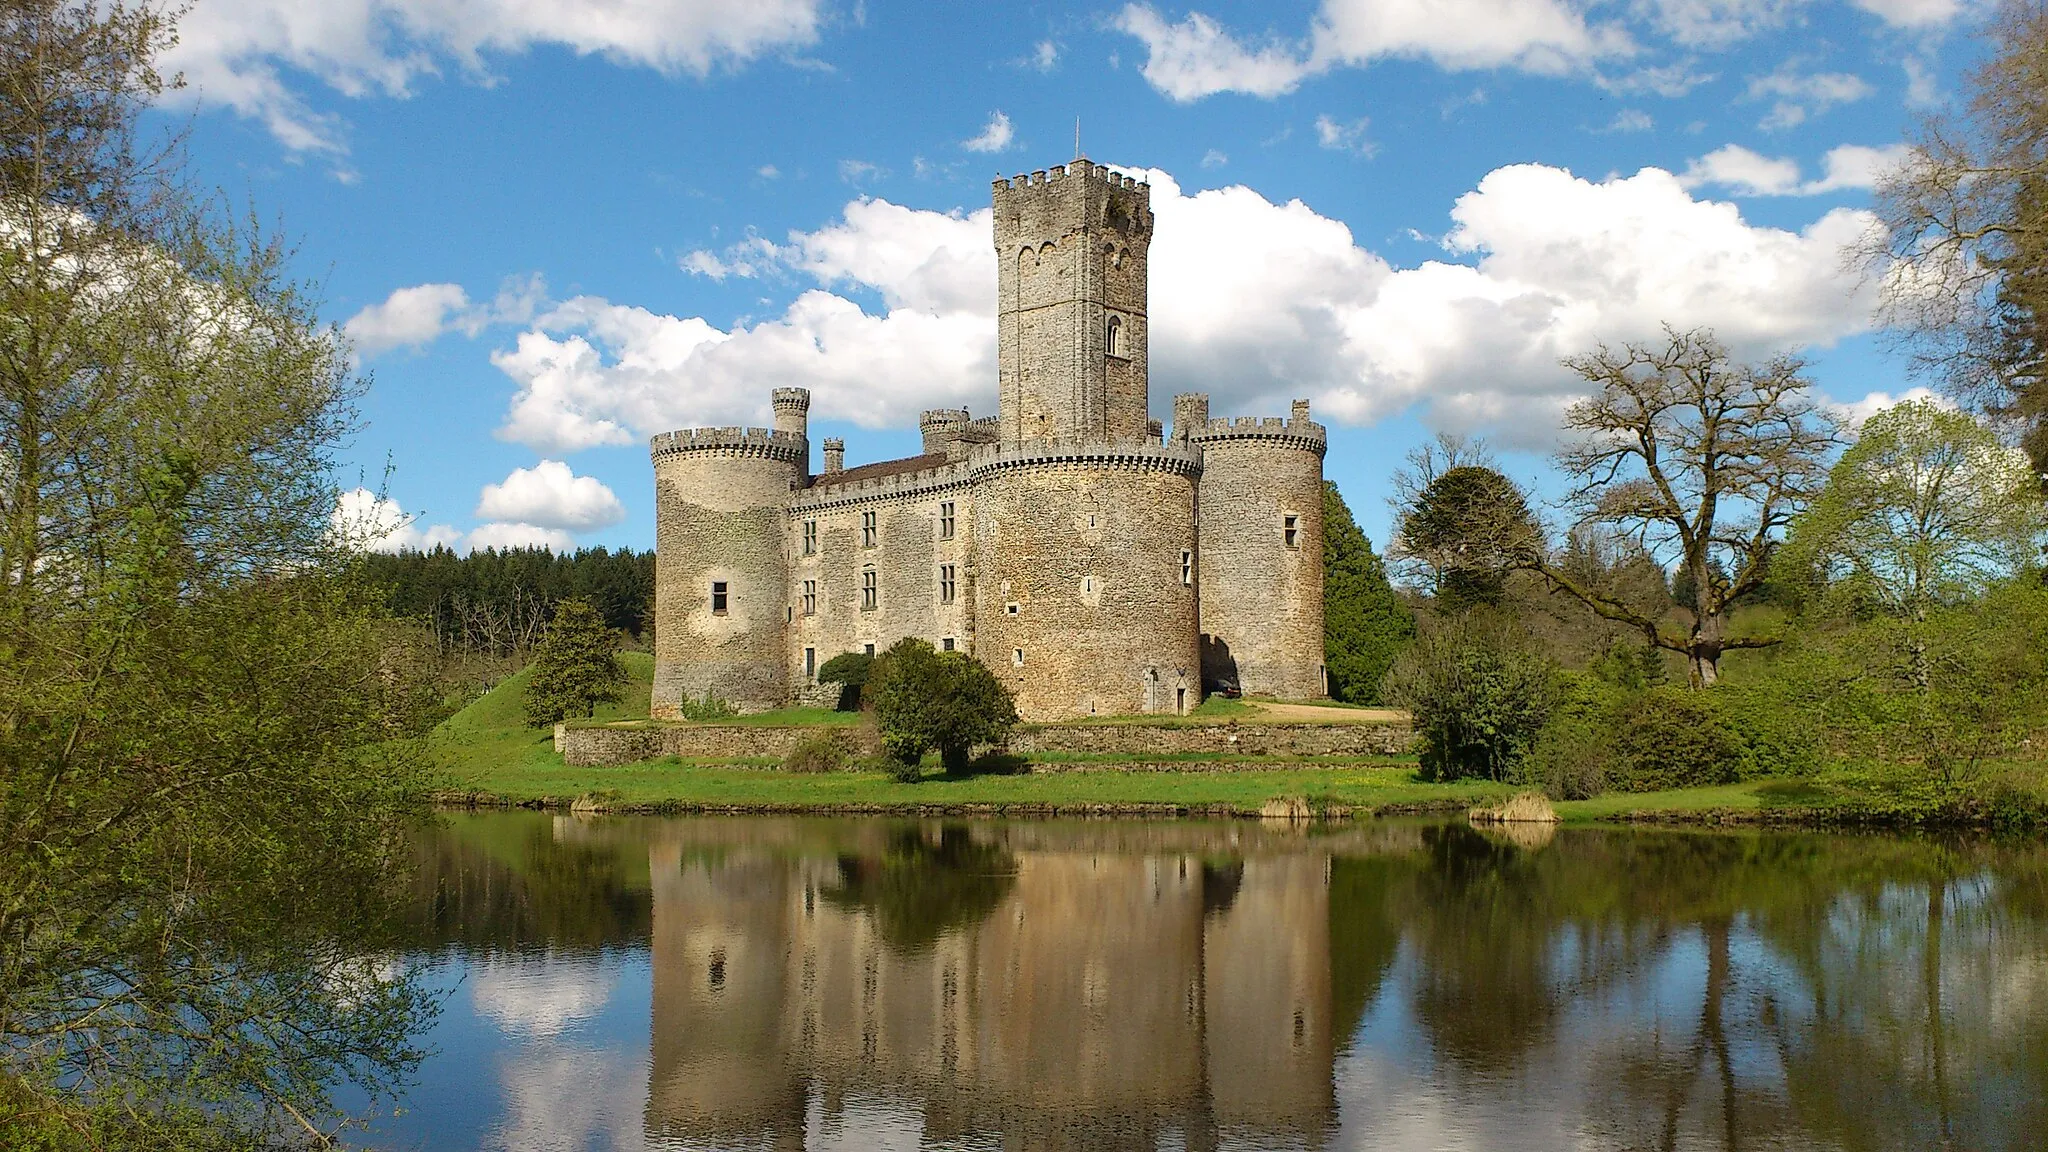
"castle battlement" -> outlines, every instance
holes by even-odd
[[[1200,474],[1202,468],[1200,451],[1186,445],[1149,438],[1139,443],[1064,446],[1045,443],[1028,443],[1020,445],[994,445],[979,449],[968,459],[975,477],[1013,469],[1075,467],[1122,470],[1158,470],[1192,477]]]
[[[656,459],[689,452],[723,452],[735,455],[761,456],[800,465],[808,463],[808,441],[804,436],[767,428],[729,426],[680,429],[655,435],[650,441],[650,455]]]
[[[970,483],[973,475],[966,464],[951,463],[941,466],[837,482],[825,477],[818,478],[810,488],[792,497],[787,509],[793,517],[801,513],[812,513],[851,503],[918,495],[938,489]]]
[[[1009,178],[998,178],[992,182],[993,189],[999,196],[1004,193],[1059,183],[1069,180],[1087,180],[1113,188],[1137,191],[1149,199],[1150,187],[1148,183],[1085,160],[1078,160],[1070,164],[1056,165],[1048,170],[1039,170]]]
[[[1304,419],[1288,419],[1276,417],[1230,417],[1210,419],[1192,431],[1190,438],[1194,443],[1205,444],[1236,440],[1266,440],[1314,452],[1320,455],[1327,452],[1327,432],[1323,425]]]

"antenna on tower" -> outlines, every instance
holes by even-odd
[[[1081,147],[1081,121],[1078,115],[1076,119],[1075,130],[1074,159],[1078,161],[1083,158]]]

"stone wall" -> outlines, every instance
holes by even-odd
[[[1011,736],[1009,751],[1022,757],[1045,753],[1156,755],[1215,752],[1249,756],[1354,756],[1402,754],[1412,749],[1413,733],[1407,725],[1341,724],[1224,724],[1208,725],[1080,724],[1021,727]]]
[[[1323,429],[1307,420],[1306,404],[1299,404],[1293,420],[1214,420],[1190,435],[1202,447],[1203,471],[1199,484],[1200,616],[1204,678],[1212,684],[1228,679],[1248,693],[1286,698],[1317,698],[1327,693],[1323,672]]]
[[[1184,710],[1200,702],[1195,589],[1181,580],[1181,556],[1195,547],[1192,453],[1183,460],[1155,447],[1160,455],[1118,462],[1052,458],[989,471],[978,479],[975,528],[975,654],[1015,691],[1020,717],[1036,721]]]
[[[873,750],[864,746],[865,731],[857,726],[786,726],[715,724],[571,727],[557,724],[554,737],[555,748],[567,765],[580,767],[625,764],[671,756],[694,759],[784,758],[801,740],[822,734],[833,738],[850,755],[863,755]]]

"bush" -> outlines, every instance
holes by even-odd
[[[817,678],[820,683],[837,683],[841,685],[841,694],[836,706],[839,711],[852,711],[859,707],[862,691],[870,679],[875,658],[863,652],[846,652],[828,659],[818,670]]]
[[[802,738],[784,758],[782,765],[783,771],[800,774],[818,774],[839,771],[847,765],[847,753],[833,732],[815,732]]]
[[[965,770],[973,746],[1002,743],[1017,720],[1013,696],[986,666],[960,652],[938,652],[922,639],[907,638],[898,642],[874,662],[866,692],[874,707],[885,750],[900,763],[915,766],[927,751],[937,750],[948,773]]]
[[[1586,800],[1607,790],[1614,763],[1614,728],[1620,692],[1599,678],[1567,673],[1560,676],[1557,701],[1536,742],[1516,774],[1517,782],[1538,788],[1554,800]]]
[[[1751,776],[1753,765],[1747,740],[1724,712],[1720,692],[1658,687],[1627,698],[1618,711],[1614,740],[1614,764],[1610,771],[1610,782],[1622,791],[1640,792],[1730,783]]]
[[[1511,622],[1488,614],[1475,614],[1438,622],[1397,659],[1387,681],[1386,694],[1392,702],[1410,711],[1420,743],[1421,777],[1437,781],[1476,777],[1507,780],[1538,738],[1555,702],[1554,670]]]
[[[738,715],[737,710],[728,702],[707,692],[702,698],[694,699],[685,694],[679,700],[679,711],[685,720],[700,722],[732,719]]]

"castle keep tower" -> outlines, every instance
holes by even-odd
[[[1083,159],[995,185],[993,195],[998,282],[1001,442],[1116,443],[1141,441],[1146,434],[1147,262],[1153,223],[1148,186]]]

